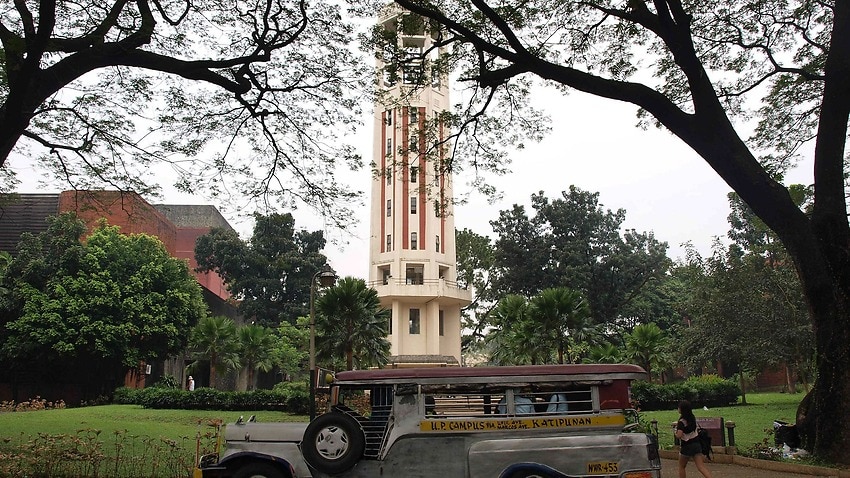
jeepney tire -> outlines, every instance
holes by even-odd
[[[318,471],[329,474],[337,474],[348,470],[354,466],[363,455],[365,448],[365,436],[362,428],[355,418],[343,413],[333,411],[322,415],[311,421],[305,430],[302,445],[302,454],[306,462]]]
[[[535,471],[525,471],[522,470],[511,473],[507,478],[551,478],[548,474]]]
[[[288,478],[282,471],[269,463],[257,462],[250,462],[236,470],[232,478]]]

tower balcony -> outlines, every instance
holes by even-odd
[[[472,302],[472,294],[470,290],[459,287],[456,281],[450,281],[443,279],[401,279],[389,278],[385,281],[372,281],[368,285],[376,290],[378,295],[382,302],[396,300],[415,303],[425,303],[438,298],[442,304],[455,304],[464,307]]]

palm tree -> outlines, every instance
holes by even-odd
[[[557,362],[563,364],[566,358],[569,363],[573,360],[569,353],[570,341],[584,340],[590,331],[587,321],[590,315],[589,305],[579,292],[566,288],[561,287],[545,289],[530,300],[530,315],[537,324],[538,332],[535,337],[529,337],[530,340],[540,340],[547,343],[553,349],[557,349]]]
[[[529,322],[527,300],[521,295],[510,294],[501,299],[490,313],[489,317],[492,328],[485,337],[485,345],[489,352],[489,361],[495,365],[508,365],[537,364],[543,352],[536,341],[529,340],[529,336],[532,334],[533,324]]]
[[[329,288],[316,302],[317,354],[325,360],[344,359],[346,370],[353,370],[355,363],[360,367],[382,366],[387,363],[391,344],[387,339],[389,323],[389,311],[381,308],[377,293],[374,289],[367,287],[364,280],[352,277],[345,277],[334,286]]]
[[[224,369],[236,369],[239,365],[239,343],[237,338],[236,325],[232,319],[221,316],[215,316],[202,318],[192,331],[190,339],[190,346],[196,359],[210,361],[210,387],[215,389],[217,369],[220,367]]]
[[[652,370],[657,366],[663,365],[665,361],[665,355],[668,339],[665,333],[654,323],[649,323],[636,326],[631,333],[626,336],[626,355],[632,362],[643,367],[652,380]]]
[[[616,346],[610,343],[605,343],[590,348],[588,355],[583,361],[585,363],[620,363],[621,357],[620,349]]]
[[[271,371],[275,364],[274,356],[275,338],[271,330],[265,327],[258,325],[250,324],[237,329],[238,340],[240,347],[242,360],[247,369],[248,374],[247,387],[251,391],[254,387],[254,371],[259,370],[265,372]]]

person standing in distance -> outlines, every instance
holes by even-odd
[[[680,440],[681,447],[678,462],[678,478],[686,478],[686,465],[692,458],[698,470],[704,478],[712,478],[712,474],[707,468],[701,445],[698,438],[696,419],[693,413],[691,403],[686,400],[679,401],[678,410],[680,415],[677,425],[675,434],[676,438]]]

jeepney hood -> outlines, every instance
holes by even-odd
[[[225,428],[225,439],[227,443],[242,442],[285,442],[300,443],[308,423],[293,422],[277,423],[266,423],[248,422],[246,423],[236,423],[228,424]]]

